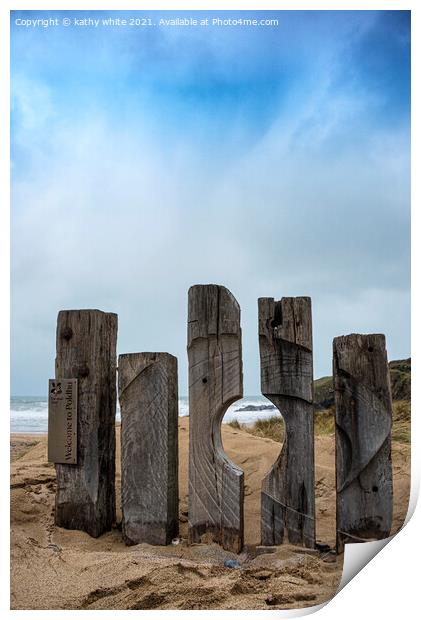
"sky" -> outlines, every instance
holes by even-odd
[[[11,364],[12,395],[43,395],[54,372],[56,318],[59,309],[94,308],[119,313],[118,353],[165,350],[178,357],[180,395],[187,395],[186,321],[188,288],[194,284],[219,283],[230,289],[242,308],[244,394],[260,394],[260,373],[257,324],[257,297],[312,296],[315,377],[331,374],[332,338],[352,332],[385,334],[389,360],[410,356],[410,13],[406,11],[175,11],[13,11],[11,15],[11,248],[12,287]],[[194,17],[211,21],[216,16],[278,19],[278,26],[159,26],[159,19]],[[153,26],[102,26],[102,18],[152,18]],[[100,19],[97,26],[76,26],[74,19]],[[34,19],[57,19],[57,25],[32,25]]]

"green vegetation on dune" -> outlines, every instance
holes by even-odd
[[[315,435],[330,435],[334,433],[335,429],[335,408],[336,407],[332,406],[327,409],[323,410],[315,411],[314,423]]]
[[[392,396],[393,421],[392,432],[392,440],[397,442],[410,443],[411,389],[411,359],[403,360],[396,360],[389,363]],[[333,384],[332,377],[324,377],[314,381],[315,416],[314,420],[315,434],[319,436],[324,435],[333,435],[335,431],[335,413]],[[228,424],[234,428],[244,430],[254,435],[280,442],[284,441],[284,422],[278,415],[267,419],[258,419],[253,426],[239,424],[238,420],[234,420]]]
[[[257,420],[253,427],[249,427],[248,430],[253,428],[252,434],[260,436],[260,437],[269,438],[279,442],[283,442],[284,438],[284,434],[285,428],[283,419],[279,416],[274,416],[267,419],[261,419]]]
[[[411,428],[410,424],[411,412],[411,404],[410,400],[401,400],[392,402],[393,414],[392,439],[395,441],[406,443],[410,443],[410,436]]]
[[[321,378],[314,381],[314,398],[315,406],[316,410],[325,410],[329,408],[334,404],[334,400],[333,379],[331,376],[326,376]]]
[[[392,398],[395,401],[411,401],[411,360],[410,358],[406,360],[397,360],[389,363]]]
[[[278,442],[282,443],[284,439],[284,432],[285,428],[283,419],[279,416],[274,416],[267,419],[258,419],[253,425],[241,424],[235,419],[228,423],[229,426],[235,429],[243,430],[251,434],[264,438],[268,438]]]
[[[391,383],[392,401],[411,400],[411,358],[404,360],[396,360],[389,362],[390,378]],[[334,405],[333,377],[327,376],[314,381],[314,401],[316,410],[324,410],[328,409]]]

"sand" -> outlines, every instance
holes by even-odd
[[[286,544],[266,550],[259,547],[260,485],[263,476],[275,460],[280,450],[280,444],[223,424],[223,440],[226,452],[245,471],[245,549],[238,557],[213,544],[187,545],[187,506],[188,418],[181,418],[179,431],[180,473],[180,541],[165,548],[144,544],[128,547],[123,543],[118,527],[96,539],[82,532],[65,530],[54,526],[55,468],[46,461],[47,439],[44,435],[12,435],[11,470],[11,609],[277,609],[311,606],[324,602],[334,596],[342,575],[342,558],[328,552],[308,551]],[[335,538],[334,451],[334,438],[330,436],[316,437],[316,489],[317,541],[333,545]],[[394,492],[394,533],[403,523],[407,510],[410,482],[410,445],[393,443]],[[119,427],[117,427],[117,523],[121,521],[120,500]],[[224,561],[229,558],[238,559],[241,568],[224,568]]]

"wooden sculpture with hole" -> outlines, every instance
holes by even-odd
[[[261,364],[261,391],[280,411],[285,422],[285,439],[279,457],[263,480],[261,494],[261,545],[279,545],[285,541],[285,536],[290,543],[313,548],[315,544],[314,435],[312,335],[311,301],[309,297],[284,297],[279,301],[269,298],[259,298],[258,303],[260,360]]]
[[[240,308],[235,298],[225,287],[216,285],[197,285],[190,288],[188,295],[188,344],[189,378],[189,543],[217,542],[226,549],[238,553],[243,545],[243,514],[244,492],[243,471],[229,460],[223,449],[221,437],[221,423],[227,408],[243,395],[241,334],[240,323]]]

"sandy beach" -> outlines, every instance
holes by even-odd
[[[55,469],[47,460],[47,435],[12,434],[11,439],[11,609],[277,609],[303,607],[319,604],[333,597],[341,580],[342,558],[328,552],[308,551],[287,544],[267,549],[259,548],[260,492],[261,480],[278,455],[281,445],[273,440],[254,436],[243,430],[223,425],[223,440],[226,453],[245,471],[245,548],[238,557],[215,544],[187,545],[187,524],[188,418],[179,418],[180,539],[165,548],[143,544],[128,547],[123,543],[118,525],[121,520],[120,501],[120,434],[117,425],[117,527],[95,540],[83,532],[65,530],[54,526]],[[335,541],[334,436],[317,436],[316,441],[316,491],[317,541],[333,546]],[[393,441],[394,501],[393,533],[397,531],[405,519],[410,489],[410,445]],[[239,560],[240,568],[226,568],[223,561],[231,558]]]

